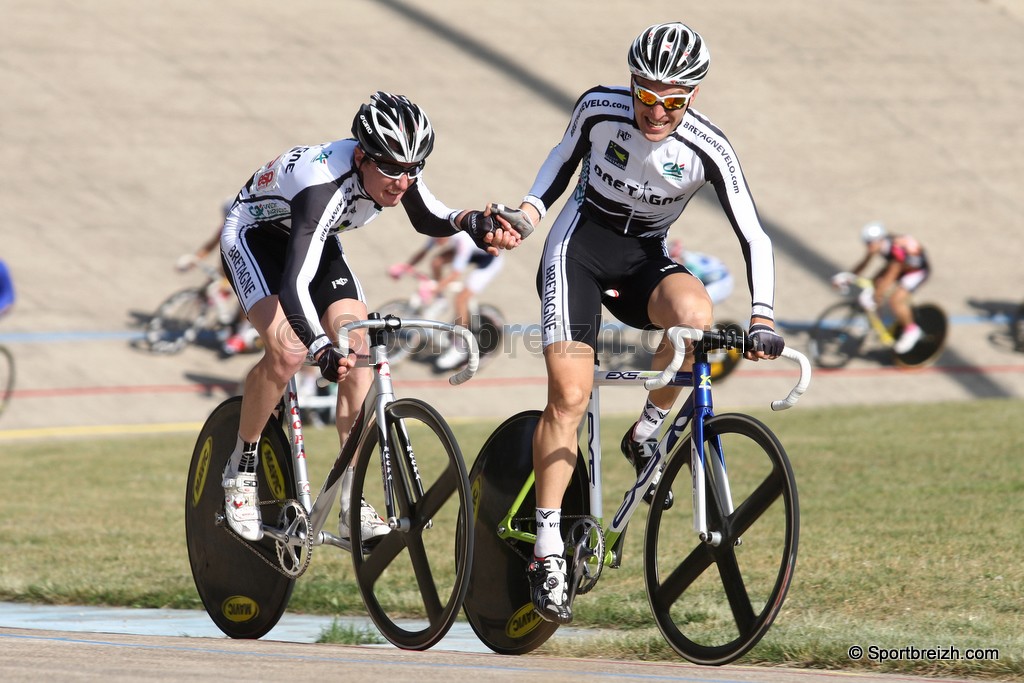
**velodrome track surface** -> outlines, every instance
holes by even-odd
[[[1024,355],[1011,353],[999,337],[1006,326],[983,315],[1013,308],[1023,298],[1018,254],[1024,150],[1020,64],[1024,63],[1024,4],[1017,0],[937,0],[929,3],[754,1],[676,5],[632,1],[535,3],[417,2],[398,0],[137,3],[132,0],[0,0],[0,146],[7,164],[0,192],[4,215],[0,253],[14,272],[19,298],[15,312],[0,322],[0,338],[18,358],[18,392],[0,424],[0,440],[158,429],[194,430],[253,360],[247,356],[221,362],[206,348],[163,359],[134,352],[127,343],[136,315],[196,277],[174,273],[174,260],[210,237],[221,205],[257,166],[290,146],[347,136],[353,112],[377,88],[407,94],[429,111],[439,136],[426,173],[433,191],[451,206],[481,206],[487,199],[516,203],[567,123],[568,110],[581,92],[592,85],[625,82],[624,53],[633,36],[651,22],[681,18],[701,31],[710,44],[714,64],[695,105],[728,133],[776,246],[778,317],[800,327],[834,298],[826,277],[859,259],[858,226],[877,217],[897,231],[910,231],[926,242],[935,271],[920,298],[941,302],[955,322],[948,351],[936,368],[907,374],[866,360],[838,373],[817,373],[803,406],[1024,396]],[[452,390],[416,365],[397,369],[400,392],[428,398],[448,416],[502,417],[544,403],[543,365],[528,340],[518,339],[470,385]],[[383,273],[421,243],[397,209],[344,240],[373,305],[402,293]],[[530,325],[538,317],[534,278],[544,229],[515,253],[487,295],[514,324]],[[701,195],[672,231],[692,248],[718,255],[742,274],[739,248],[716,204]],[[719,407],[763,406],[787,392],[794,376],[779,363],[744,368],[716,392]],[[608,411],[638,411],[641,396],[604,394]],[[741,286],[719,312],[722,318],[742,318],[748,306]],[[789,343],[802,348],[806,339],[794,330]]]
[[[167,637],[154,638],[117,634],[86,634],[0,628],[0,669],[6,681],[141,681],[223,680],[227,672],[242,672],[245,680],[278,682],[282,680],[413,681],[444,683],[485,679],[491,681],[685,681],[713,683],[831,683],[854,681],[858,683],[942,682],[943,679],[736,666],[704,668],[682,663],[656,663],[527,656],[507,657],[443,651],[411,652],[392,649],[294,643],[265,640],[256,642],[225,639]]]

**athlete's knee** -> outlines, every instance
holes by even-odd
[[[547,410],[551,418],[556,422],[578,424],[586,409],[589,399],[589,392],[582,390],[579,386],[567,384],[559,384],[551,389],[549,394]]]
[[[302,350],[272,345],[266,345],[265,350],[265,355],[262,361],[270,374],[278,383],[285,383],[301,369],[306,359],[306,352],[303,347]]]
[[[681,301],[676,302],[676,304],[660,323],[660,327],[667,328],[677,326],[685,326],[703,330],[711,326],[714,322],[713,307],[709,297],[687,297]]]

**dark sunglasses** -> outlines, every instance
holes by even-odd
[[[399,179],[404,173],[411,179],[419,178],[425,166],[425,160],[419,162],[411,166],[404,166],[397,163],[371,158],[381,174],[391,179]]]

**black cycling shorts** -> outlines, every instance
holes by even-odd
[[[288,235],[274,230],[249,227],[241,230],[233,248],[237,248],[240,254],[222,254],[225,272],[246,314],[256,302],[267,296],[280,294],[282,275],[284,271],[288,242]],[[318,269],[309,286],[309,291],[318,316],[322,316],[330,304],[343,299],[355,299],[363,302],[362,289],[347,263],[338,239],[334,237],[326,240]]]
[[[614,316],[627,325],[642,329],[657,329],[648,316],[648,302],[655,288],[666,277],[675,273],[690,273],[686,268],[669,257],[664,239],[622,235],[576,213],[571,221],[556,221],[545,243],[544,252],[537,277],[537,286],[541,301],[541,327],[544,346],[560,341],[580,341],[595,349],[601,324],[602,302]],[[618,293],[617,298],[605,294],[609,289]]]

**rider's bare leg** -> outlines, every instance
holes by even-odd
[[[290,378],[301,368],[306,356],[306,349],[291,329],[276,296],[268,296],[254,304],[249,312],[248,317],[263,341],[263,355],[246,377],[243,388],[239,434],[243,441],[257,442],[269,417],[276,406]]]
[[[560,508],[563,495],[571,479],[575,467],[578,444],[578,427],[588,404],[593,384],[594,368],[594,351],[590,346],[580,342],[563,341],[551,344],[543,349],[548,379],[548,401],[533,436],[533,462],[536,475],[536,500],[538,508]]]
[[[906,289],[898,285],[894,289],[889,301],[889,305],[895,317],[903,328],[912,327],[914,324],[912,309],[910,305],[911,293]]]
[[[683,273],[675,273],[663,279],[653,291],[648,303],[648,316],[654,324],[663,329],[668,329],[675,326],[686,326],[702,330],[707,329],[713,322],[713,305],[702,283],[694,276]],[[650,392],[649,397],[652,403],[663,410],[670,409],[683,388],[670,386]],[[674,350],[666,335],[656,352],[651,366],[653,370],[663,370],[673,358]],[[688,353],[683,366],[683,370],[691,370],[693,362],[692,355]]]
[[[358,365],[350,369],[343,379],[338,383],[336,421],[340,444],[344,444],[372,381],[372,375],[369,367]],[[363,302],[353,299],[343,299],[330,305],[322,320],[323,327],[333,339],[342,324],[367,318],[367,309]],[[351,351],[360,356],[365,356],[368,352],[363,330],[349,334],[349,343]]]

